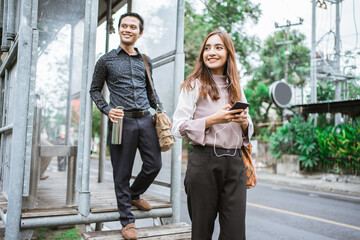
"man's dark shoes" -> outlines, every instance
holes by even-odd
[[[138,199],[136,200],[132,200],[132,205],[137,207],[140,210],[145,211],[149,211],[153,208],[152,207],[148,202],[143,199]]]
[[[134,223],[129,223],[129,224],[122,228],[121,232],[123,237],[128,240],[136,240],[138,239],[138,235],[136,230],[135,225]]]

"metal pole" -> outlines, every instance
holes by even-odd
[[[3,6],[4,8],[4,2],[3,4],[4,0],[1,0],[0,3],[0,17],[1,21],[0,22],[2,26],[3,21],[2,23],[3,19],[3,15],[4,13],[3,10],[4,12]]]
[[[119,212],[103,212],[101,213],[91,213],[86,217],[79,214],[77,215],[55,216],[43,217],[30,218],[26,218],[22,219],[21,224],[21,228],[33,228],[53,226],[71,225],[80,224],[88,224],[96,222],[103,222],[114,221],[119,220]],[[136,210],[132,212],[136,219],[141,219],[158,217],[162,217],[166,218],[172,216],[172,211],[170,207],[168,208],[153,209],[147,212]],[[1,215],[1,209],[0,211],[0,217]]]
[[[177,15],[176,38],[176,46],[174,78],[173,100],[173,104],[174,108],[177,106],[180,87],[181,84],[184,80],[184,55],[183,51],[184,33],[184,8],[185,0],[178,0],[177,5]],[[172,153],[171,176],[171,201],[173,210],[172,221],[173,223],[180,222],[181,193],[180,191],[181,185],[181,161],[182,141],[177,139],[172,149]]]
[[[107,0],[107,14],[106,21],[107,19],[106,28],[106,39],[105,52],[106,54],[109,50],[109,42],[110,30],[112,23],[112,0]]]
[[[8,0],[8,10],[7,27],[7,32],[6,36],[7,40],[13,41],[14,40],[16,35],[15,32],[15,7],[16,9],[15,1],[13,0]]]
[[[4,0],[3,11],[3,23],[2,36],[6,36],[7,29],[7,25],[8,5],[8,1],[6,0]],[[6,37],[2,37],[1,50],[1,52],[8,52],[10,47],[10,44]]]
[[[39,177],[40,171],[40,160],[41,162],[39,149],[40,139],[40,127],[41,115],[40,95],[36,94],[34,103],[35,102],[33,110],[34,114],[33,116],[32,141],[28,144],[35,147],[31,152],[30,164],[30,168],[31,174],[29,174],[28,187],[28,197],[25,197],[23,192],[23,207],[26,208],[34,208],[36,203],[36,196]],[[26,178],[24,175],[24,183]],[[23,191],[25,193],[25,186]],[[25,168],[26,170],[26,165]]]
[[[11,129],[12,132],[13,128],[13,124],[5,126],[6,122],[5,121],[5,112],[8,107],[7,108],[8,104],[8,98],[7,96],[9,91],[7,90],[9,81],[8,80],[8,70],[9,69],[5,68],[3,80],[4,82],[4,87],[3,85],[4,92],[3,101],[4,99],[1,119],[0,132],[1,136],[0,141],[1,141],[0,150],[0,163],[4,163],[3,162],[4,154],[3,148],[4,150],[4,142],[5,136],[4,136],[7,130],[5,129],[11,127],[9,130]],[[3,166],[4,165],[0,164],[0,177],[2,180],[3,167]]]
[[[105,169],[106,158],[107,128],[108,130],[107,125],[108,119],[106,118],[108,117],[103,114],[101,114],[100,130],[100,146],[99,157],[98,178],[98,182],[100,183],[104,182],[105,174],[104,175]],[[106,39],[105,52],[106,54],[109,50],[109,41],[110,31],[112,24],[112,0],[108,0],[107,3],[107,18],[106,35]],[[108,100],[109,98],[109,91],[105,82],[103,89],[103,94],[105,99]],[[96,223],[95,228],[96,231],[101,231],[103,226],[104,225],[100,222],[101,223]]]
[[[108,117],[103,114],[101,114],[100,133],[100,144],[99,159],[98,180],[99,183],[104,182],[105,161],[106,155],[107,124],[108,119],[106,118]],[[107,2],[107,19],[106,38],[105,52],[106,54],[109,50],[109,42],[110,30],[112,19],[112,2],[113,1],[109,0]],[[109,98],[109,92],[105,82],[103,90],[103,92],[104,97],[107,101]]]
[[[311,66],[310,68],[311,88],[311,103],[316,103],[317,101],[317,80],[316,73],[317,75],[316,60],[316,0],[312,0],[312,31],[311,40],[312,38],[311,45],[311,52],[310,56],[311,58],[310,62]],[[311,114],[310,117],[314,122],[314,126],[318,125],[317,124],[317,114]]]
[[[70,49],[70,53],[69,66],[69,73],[68,78],[69,78],[68,82],[67,99],[66,116],[66,120],[65,139],[65,145],[70,145],[70,138],[69,140],[70,135],[71,117],[71,104],[72,84],[72,73],[73,69],[72,68],[73,64],[74,50],[74,26],[75,25],[71,24],[71,32]]]
[[[24,164],[27,133],[27,121],[30,85],[32,38],[32,28],[30,27],[31,17],[31,10],[32,2],[29,0],[24,0],[21,11],[23,20],[19,30],[19,43],[22,47],[18,48],[17,63],[17,78],[15,92],[14,115],[14,126],[12,140],[10,167],[9,186],[11,186],[11,191],[8,197],[8,202],[7,217],[5,235],[6,240],[18,239],[20,226],[22,203],[22,190],[23,184]]]
[[[336,0],[336,24],[335,43],[335,72],[336,74],[340,74],[340,0]],[[340,100],[341,96],[341,83],[340,81],[336,81],[335,90],[335,100]],[[336,113],[335,116],[335,126],[340,124],[341,114],[342,113]]]
[[[77,177],[77,186],[79,190],[79,213],[84,216],[88,216],[90,213],[90,195],[89,186],[90,164],[91,134],[92,112],[92,104],[89,92],[91,83],[91,78],[95,62],[95,53],[96,37],[97,23],[98,1],[86,1],[85,9],[84,32],[83,55],[83,65],[82,88],[80,101],[81,101],[80,121],[79,126],[84,126],[79,129],[79,138],[78,159],[79,163],[77,164],[78,168],[78,173],[81,172]]]
[[[316,0],[312,0],[312,33],[311,37],[312,41],[311,42],[311,55],[310,53],[311,60],[310,64],[311,64],[310,70],[311,86],[311,102],[314,103],[317,101],[316,82]]]
[[[72,83],[72,71],[74,51],[74,43],[75,39],[74,37],[75,33],[74,30],[74,26],[75,25],[71,24],[71,31],[70,48],[69,71],[68,91],[67,92],[68,96],[67,97],[66,123],[65,134],[65,144],[66,146],[70,146],[70,136],[71,116],[71,105]],[[66,159],[65,163],[67,164],[67,184],[66,201],[66,205],[71,205],[74,203],[75,189],[74,190],[75,174],[76,170],[75,165],[75,157],[71,156],[72,157],[68,157],[64,158]]]
[[[4,103],[3,92],[4,94],[3,86],[4,78],[0,77],[0,130],[3,126],[3,120],[2,122],[3,113],[3,107]],[[0,151],[1,153],[1,148]],[[1,140],[0,142],[1,144]]]
[[[76,166],[76,157],[74,156],[69,156],[71,157],[67,157],[68,162],[67,175],[67,184],[66,201],[66,205],[69,206],[73,205],[74,204],[75,192],[75,177],[76,169],[75,164]]]
[[[3,127],[3,107],[5,102],[5,98],[3,98],[4,92],[3,88],[4,86],[5,80],[0,75],[0,180],[1,178],[2,166],[3,160],[2,162],[3,154],[3,135],[4,135],[1,131],[1,130]],[[1,0],[0,5],[1,5],[2,5],[2,1]],[[0,13],[2,9],[1,10],[1,6],[0,7]],[[0,17],[1,19],[1,15]]]

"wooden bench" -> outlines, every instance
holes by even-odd
[[[138,235],[138,239],[151,240],[191,240],[191,227],[189,224],[181,222],[183,223],[176,223],[167,225],[155,226],[151,227],[137,228]],[[84,240],[124,240],[121,234],[121,230],[112,230],[108,231],[99,231],[84,233],[82,235]]]

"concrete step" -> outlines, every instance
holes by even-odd
[[[188,223],[180,222],[182,223],[177,223],[165,225],[155,226],[151,227],[137,228],[138,235],[138,239],[151,240],[191,240],[191,227]],[[84,240],[122,240],[124,239],[121,234],[121,230],[112,230],[110,231],[99,231],[83,233],[82,235]]]

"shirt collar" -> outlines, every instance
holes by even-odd
[[[119,56],[120,53],[123,49],[120,45],[116,51]],[[135,56],[141,55],[141,54],[138,49],[138,48],[135,47],[134,49],[136,50],[138,54]]]

